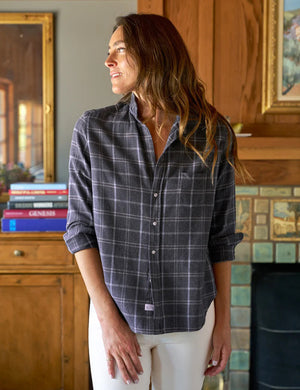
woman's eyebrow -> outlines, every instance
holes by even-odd
[[[119,41],[114,42],[112,46],[115,47],[119,45],[119,44],[123,44],[126,43],[122,40],[117,40]],[[107,47],[110,48],[110,46]]]

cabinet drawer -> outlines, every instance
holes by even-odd
[[[18,240],[11,242],[1,242],[0,259],[0,265],[45,265],[49,266],[62,265],[73,265],[73,256],[68,251],[64,242],[62,241],[29,241],[29,242]]]

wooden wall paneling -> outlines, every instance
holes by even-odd
[[[256,0],[251,1],[245,0],[233,0],[229,1],[215,0],[215,41],[214,64],[214,102],[218,110],[224,114],[230,116],[232,122],[255,122],[257,114],[260,112],[261,98],[262,66],[262,0]]]
[[[138,12],[151,12],[168,17],[174,24],[182,36],[187,46],[198,75],[205,84],[207,96],[208,100],[213,103],[213,62],[214,40],[214,0],[188,0],[188,5],[180,0],[138,0]]]
[[[140,13],[151,13],[160,15],[164,15],[164,0],[138,0],[137,3],[137,11]]]
[[[177,29],[183,38],[185,42],[192,60],[197,70],[198,62],[198,52],[199,48],[198,41],[198,12],[199,0],[189,0],[188,7],[186,3],[183,7],[182,0],[164,0],[164,16],[170,19]]]
[[[197,62],[195,65],[199,76],[206,86],[206,96],[208,100],[211,104],[214,104],[214,98],[213,94],[214,86],[214,0],[209,1],[205,0],[199,0],[198,5],[198,33],[197,52],[198,50]]]

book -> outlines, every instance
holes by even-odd
[[[9,195],[51,195],[68,195],[68,189],[64,190],[11,190],[11,189],[8,191]]]
[[[10,184],[10,189],[13,190],[63,190],[67,189],[67,183],[42,183],[20,182],[16,182],[18,183],[14,183]]]
[[[10,195],[10,196],[9,200],[15,202],[26,202],[45,201],[67,201],[68,199],[68,195]]]
[[[18,202],[8,201],[7,204],[7,209],[64,209],[68,208],[68,203],[67,201],[49,202]]]
[[[5,232],[51,232],[60,231],[64,232],[66,229],[66,218],[57,218],[27,219],[10,219],[2,218],[1,221],[2,231]]]
[[[7,219],[24,218],[66,218],[67,216],[67,209],[7,209],[3,210],[3,217]]]

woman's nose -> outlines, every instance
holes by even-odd
[[[105,66],[109,68],[110,68],[116,65],[116,62],[112,55],[113,54],[109,54],[105,61]]]

